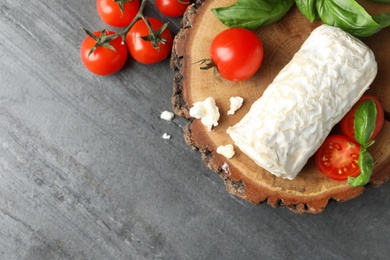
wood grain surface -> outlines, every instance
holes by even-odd
[[[274,209],[265,205],[256,206],[227,194],[222,180],[204,165],[198,153],[187,146],[182,137],[186,121],[178,117],[169,122],[160,119],[160,112],[171,109],[171,98],[174,73],[169,67],[169,60],[150,66],[138,64],[130,59],[120,73],[107,77],[98,77],[89,73],[82,65],[79,56],[79,47],[85,35],[80,27],[98,30],[108,27],[100,21],[95,9],[95,0],[66,1],[42,1],[1,0],[0,5],[0,260],[107,259],[344,259],[386,259],[390,254],[388,243],[390,231],[390,189],[389,182],[376,189],[366,188],[363,195],[340,205],[331,203],[321,215],[297,215],[284,208]],[[175,34],[180,30],[180,19],[169,19],[159,14],[152,0],[148,0],[146,14],[170,22],[169,27]],[[170,140],[161,139],[164,132],[172,135]]]
[[[231,6],[236,0],[219,0],[215,1],[207,1],[199,8],[194,7],[188,10],[187,21],[191,26],[183,27],[175,41],[174,53],[181,53],[173,55],[173,64],[178,73],[173,100],[175,111],[178,115],[190,119],[189,110],[195,102],[202,101],[209,97],[214,97],[221,114],[217,126],[210,131],[198,120],[192,121],[186,128],[185,139],[189,145],[200,151],[209,168],[219,173],[224,180],[228,191],[232,194],[256,204],[266,202],[274,207],[285,206],[297,213],[321,213],[331,199],[342,202],[352,199],[363,193],[364,187],[354,188],[345,181],[335,181],[320,173],[315,166],[314,157],[311,157],[300,173],[292,180],[278,178],[259,166],[251,159],[236,147],[236,153],[233,158],[227,159],[216,151],[219,146],[235,143],[227,133],[228,128],[237,124],[248,112],[252,104],[261,96],[263,92],[285,65],[290,61],[313,30],[321,24],[318,20],[312,23],[303,16],[297,7],[293,7],[281,20],[269,26],[258,28],[255,32],[262,41],[264,48],[264,59],[261,67],[255,75],[247,80],[239,82],[230,82],[214,76],[211,70],[205,71],[198,68],[197,62],[209,57],[209,44],[215,36],[228,28],[215,17],[211,10],[220,6]],[[389,114],[388,98],[390,94],[390,75],[386,69],[390,67],[390,56],[388,52],[383,52],[386,44],[390,43],[390,28],[385,28],[380,32],[364,40],[375,54],[379,69],[378,73],[368,92],[378,97],[384,105],[385,113]],[[386,119],[383,129],[376,139],[378,145],[373,145],[369,150],[375,159],[375,165],[370,183],[378,185],[382,184],[390,178],[390,124]],[[233,96],[241,96],[244,100],[243,107],[234,115],[227,115],[230,105],[229,99]],[[378,5],[364,2],[365,7],[370,7],[370,13],[390,12],[390,6]],[[340,132],[336,125],[333,132]],[[237,188],[230,184],[235,183]]]

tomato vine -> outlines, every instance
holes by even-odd
[[[87,36],[84,40],[80,49],[82,60],[87,69],[99,75],[108,75],[116,72],[118,67],[124,65],[123,58],[127,60],[127,51],[125,55],[122,46],[118,46],[116,42],[116,47],[111,43],[118,38],[121,38],[121,45],[127,47],[130,52],[130,56],[134,54],[130,49],[135,49],[131,46],[135,44],[151,45],[152,48],[145,47],[148,50],[141,54],[137,53],[135,55],[145,55],[141,60],[146,60],[145,64],[150,64],[159,62],[166,58],[169,54],[173,39],[172,34],[167,27],[168,23],[162,23],[158,22],[159,27],[153,26],[150,24],[150,20],[158,20],[155,18],[148,18],[143,14],[147,1],[148,0],[142,0],[138,10],[131,22],[120,32],[111,32],[108,34],[106,29],[99,32],[92,32],[85,28],[81,28],[86,32]],[[137,44],[134,39],[131,43],[126,43],[126,38],[132,38],[127,36],[134,25],[138,23],[141,19],[146,25],[146,31],[143,27],[141,36],[142,42],[137,41]],[[107,59],[115,59],[121,61],[120,65],[116,64],[115,65],[116,70],[105,69],[108,63],[113,64]],[[95,55],[93,59],[89,59],[90,56],[96,52],[100,47],[111,51],[112,53],[104,52],[104,55]],[[124,10],[125,4],[130,1],[124,0],[118,0],[114,2],[118,5],[122,13]],[[91,45],[91,40],[95,41],[95,45]],[[163,45],[164,47],[164,51],[159,51]],[[103,73],[96,73],[96,71],[105,71]],[[119,54],[126,57],[118,58]],[[132,57],[136,60],[139,61],[138,57]],[[102,67],[97,70],[96,67]],[[116,50],[120,47],[120,51]],[[86,51],[88,51],[88,55],[86,55]],[[87,40],[87,38],[93,38],[91,39]]]

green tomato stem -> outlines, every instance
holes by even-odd
[[[139,11],[138,11],[136,15],[130,24],[125,28],[123,32],[118,34],[122,39],[122,44],[125,44],[126,40],[126,36],[129,31],[134,24],[140,19],[143,19],[144,15],[143,16],[143,11],[146,5],[147,0],[142,0]]]
[[[114,51],[117,51],[108,43],[114,39],[118,37],[122,37],[122,44],[125,44],[126,38],[126,36],[128,32],[131,28],[139,19],[143,19],[143,11],[146,5],[147,0],[142,0],[139,11],[138,11],[136,15],[130,24],[125,28],[123,32],[119,33],[116,33],[109,36],[104,35],[107,31],[106,29],[102,30],[102,34],[101,37],[97,37],[91,32],[88,29],[82,28],[86,33],[96,41],[96,45],[92,48],[90,53],[89,54],[93,53],[97,47],[102,46],[110,49]]]

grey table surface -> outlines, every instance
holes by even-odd
[[[107,27],[98,17],[93,0],[64,1],[48,0],[20,1],[2,0],[0,6],[0,259],[293,259],[390,259],[390,183],[366,189],[363,195],[345,203],[330,203],[324,212],[318,215],[298,215],[284,208],[275,209],[265,204],[253,205],[227,194],[221,178],[204,165],[199,154],[186,145],[182,137],[185,120],[176,116],[171,123],[160,119],[161,111],[171,111],[172,80],[174,73],[170,68],[168,60],[155,65],[141,65],[130,59],[122,71],[110,77],[99,77],[91,74],[82,65],[79,56],[79,46],[85,35],[80,26],[97,31]],[[169,27],[176,34],[180,27],[180,18],[170,19],[161,15],[150,0],[144,13],[170,22]],[[169,141],[162,138],[163,133],[169,133],[172,137]]]

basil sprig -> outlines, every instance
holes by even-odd
[[[358,37],[365,37],[373,35],[390,24],[390,13],[383,13],[373,17],[365,11],[365,9],[358,3],[354,0],[320,0],[316,2],[316,9],[322,22],[326,24],[338,27]]]
[[[348,177],[348,183],[354,187],[362,186],[368,183],[373,170],[374,160],[371,154],[367,150],[368,147],[372,145],[375,141],[374,140],[370,141],[369,140],[373,133],[375,128],[377,113],[377,111],[375,103],[372,99],[368,99],[360,104],[357,109],[355,116],[354,127],[355,136],[357,141],[361,146],[361,148],[358,160],[358,164],[361,173],[356,177]]]
[[[298,8],[305,17],[311,21],[319,19],[324,23],[329,25],[338,27],[357,37],[365,37],[373,35],[382,29],[390,25],[390,13],[385,12],[375,16],[371,16],[356,0],[237,0],[237,2],[231,6],[211,9],[213,12],[222,23],[229,27],[241,27],[249,29],[254,29],[258,27],[271,24],[281,19],[291,8],[295,2]],[[370,0],[375,2],[390,3],[390,0]]]
[[[316,4],[317,0],[297,0],[295,1],[298,8],[304,16],[312,22],[315,20],[319,18],[316,8]]]
[[[249,29],[255,29],[258,27],[271,24],[281,19],[290,9],[294,3],[295,0],[238,0],[236,3],[228,7],[214,8],[212,11],[222,23],[229,27],[241,27]]]
[[[369,140],[373,133],[375,129],[376,123],[377,111],[375,103],[373,99],[368,99],[361,103],[358,107],[355,115],[354,124],[354,130],[356,139],[359,144],[366,147],[370,146],[371,144]]]

